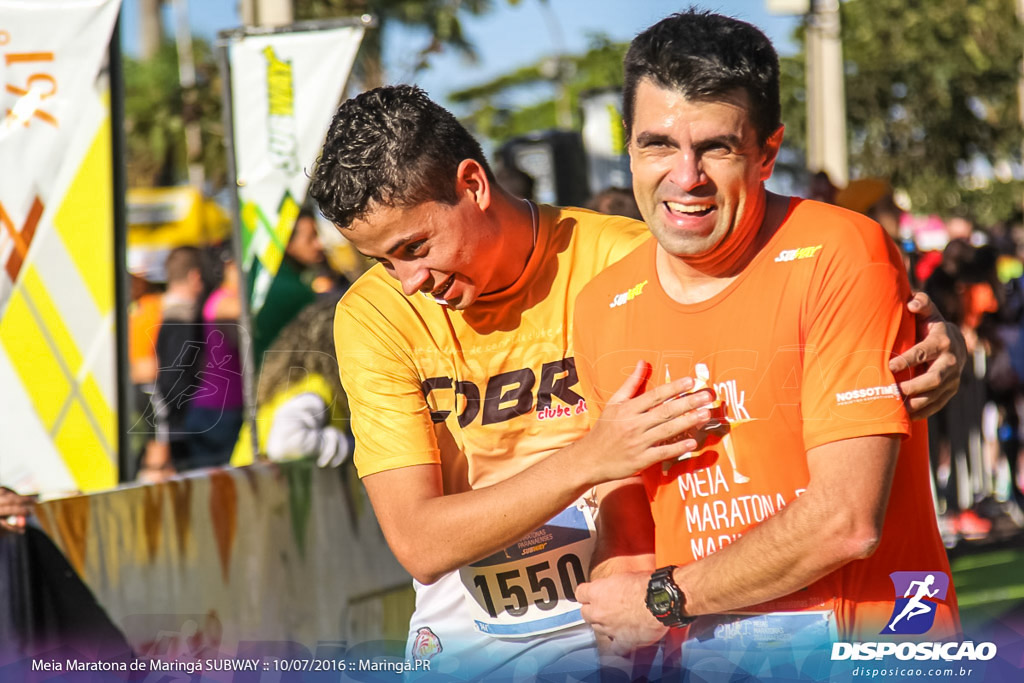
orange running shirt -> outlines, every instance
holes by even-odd
[[[649,468],[641,473],[655,523],[656,565],[686,565],[716,552],[793,501],[808,484],[807,450],[830,442],[869,435],[897,434],[903,437],[879,549],[869,558],[848,564],[804,590],[755,608],[756,612],[832,609],[840,635],[859,632],[875,640],[894,606],[894,588],[889,575],[895,571],[950,571],[938,531],[930,492],[926,422],[910,422],[888,365],[888,359],[914,345],[915,320],[904,308],[910,292],[900,256],[879,225],[860,215],[812,201],[793,200],[781,227],[749,265],[724,291],[699,304],[683,305],[669,298],[660,286],[655,267],[656,244],[652,239],[596,278],[577,299],[575,334],[578,372],[594,418],[639,358],[652,363],[654,384],[686,376],[707,378],[724,410],[723,423],[688,460]],[[952,589],[929,635],[950,635],[959,629]]]
[[[446,493],[487,486],[510,477],[579,438],[589,427],[578,385],[571,343],[571,305],[579,292],[593,276],[649,238],[645,226],[637,221],[580,210],[540,206],[537,244],[522,275],[513,286],[497,294],[481,297],[465,312],[438,305],[425,296],[405,297],[398,282],[376,266],[354,283],[339,304],[335,324],[335,337],[342,381],[348,398],[356,444],[354,461],[360,476],[413,465],[441,463]]]
[[[162,294],[153,293],[141,296],[137,301],[132,304],[129,315],[129,360],[133,362],[149,359],[156,360],[156,340],[162,319]]]

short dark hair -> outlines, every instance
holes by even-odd
[[[169,254],[165,263],[165,267],[168,283],[173,283],[185,281],[193,270],[201,270],[201,255],[198,248],[186,245],[174,248]]]
[[[769,39],[755,26],[737,19],[692,8],[686,12],[671,15],[639,34],[632,42],[624,61],[623,117],[627,138],[631,136],[637,87],[643,78],[649,78],[656,86],[677,90],[691,100],[710,100],[739,87],[747,92],[751,104],[750,115],[762,146],[781,124],[778,56]]]
[[[314,170],[309,193],[317,201],[324,216],[340,227],[346,227],[369,212],[371,203],[392,207],[411,207],[430,200],[454,205],[458,200],[454,184],[458,167],[464,159],[473,159],[482,165],[489,179],[493,181],[494,177],[479,144],[451,113],[431,100],[423,90],[413,85],[380,87],[363,93],[341,104],[330,125],[322,151]]]

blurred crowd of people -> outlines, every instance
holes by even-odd
[[[926,291],[947,320],[958,325],[965,338],[969,355],[957,395],[938,413],[929,419],[929,436],[934,490],[939,524],[946,545],[953,548],[959,540],[978,540],[991,536],[995,525],[1008,522],[1017,529],[1024,528],[1024,478],[1021,473],[1020,415],[1024,407],[1024,278],[1024,228],[1019,221],[981,227],[964,215],[916,217],[902,211],[889,184],[884,179],[868,178],[851,181],[845,188],[836,188],[822,171],[812,178],[806,196],[860,212],[877,220],[900,247],[913,286]]]
[[[342,417],[333,414],[339,391],[335,361],[334,384],[308,380],[319,366],[309,371],[291,354],[275,351],[279,338],[294,352],[334,355],[330,331],[333,308],[349,281],[329,266],[313,212],[305,209],[298,216],[278,272],[251,320],[252,337],[247,346],[242,323],[242,273],[231,244],[178,246],[161,262],[143,258],[129,260],[133,297],[129,314],[129,355],[136,415],[131,432],[137,457],[137,479],[157,482],[184,470],[252,462],[252,444],[244,424],[243,354],[248,346],[256,371],[259,405],[272,403],[277,393],[313,394],[316,398],[307,412],[286,411],[294,429],[276,428],[292,434],[272,441],[280,445],[268,452],[266,438],[261,438],[260,451],[278,459],[311,455],[328,464],[338,464],[352,451]],[[315,329],[329,343],[285,332],[293,323],[305,330]],[[273,412],[257,413],[268,425],[258,424],[257,432],[269,432]]]

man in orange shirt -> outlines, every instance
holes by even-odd
[[[672,463],[654,465],[602,496],[602,520],[591,582],[578,589],[583,615],[621,654],[668,636],[667,662],[681,655],[684,669],[699,670],[701,653],[740,657],[752,641],[764,650],[766,640],[800,649],[840,639],[877,640],[927,632],[932,640],[951,637],[960,630],[956,601],[949,579],[949,566],[936,525],[929,485],[926,424],[912,421],[898,387],[909,375],[889,363],[913,345],[914,319],[903,310],[910,291],[898,250],[876,222],[834,206],[771,194],[765,188],[782,142],[777,57],[768,39],[749,23],[692,10],[667,18],[634,39],[625,63],[624,113],[637,203],[654,238],[597,276],[577,298],[574,342],[581,385],[593,415],[616,402],[611,392],[638,358],[652,365],[655,385],[689,375],[714,392],[691,452]],[[935,584],[935,591],[915,597],[915,616],[900,621],[894,607],[910,586]]]
[[[478,144],[453,116],[412,86],[389,86],[366,92],[342,104],[330,127],[309,193],[360,253],[378,261],[341,299],[335,321],[335,344],[356,442],[354,461],[384,533],[397,558],[416,580],[416,607],[409,626],[408,659],[429,660],[433,671],[459,679],[530,678],[545,673],[584,676],[597,666],[594,634],[583,622],[573,589],[584,579],[593,547],[593,484],[625,476],[688,450],[686,440],[660,445],[670,437],[698,424],[687,411],[707,399],[664,400],[693,387],[685,378],[621,403],[588,431],[587,408],[579,392],[570,332],[573,300],[590,278],[649,238],[642,222],[582,210],[538,205],[512,195],[498,184]],[[958,357],[941,349],[951,342],[940,324],[932,324],[915,360],[932,362],[929,374],[907,390],[920,394],[921,410],[937,409],[956,387]],[[640,381],[638,373],[624,383],[623,397],[634,393]]]

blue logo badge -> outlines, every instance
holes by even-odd
[[[889,574],[895,589],[895,602],[893,611],[886,626],[880,634],[923,634],[931,628],[934,622],[937,604],[945,600],[949,585],[949,575],[940,571],[921,572],[907,571],[900,571]]]

